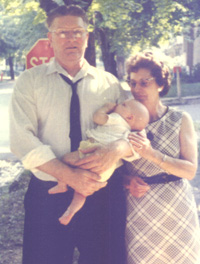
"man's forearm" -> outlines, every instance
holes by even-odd
[[[53,159],[48,162],[43,164],[43,165],[37,167],[37,169],[42,171],[53,176],[54,177],[60,182],[64,183],[83,195],[86,196],[90,195],[97,191],[101,188],[105,187],[107,183],[103,183],[99,182],[100,177],[96,174],[89,171],[77,168],[72,168],[57,159]]]
[[[65,164],[59,160],[55,158],[37,167],[37,169],[50,175],[57,179],[59,181],[61,181],[67,184],[69,180],[69,177],[71,177],[73,173],[73,169],[71,168],[66,164]]]

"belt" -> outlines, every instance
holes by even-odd
[[[182,178],[172,175],[166,173],[162,173],[154,176],[148,177],[140,177],[144,182],[150,185],[153,184],[165,184],[171,182],[177,181],[182,179]]]

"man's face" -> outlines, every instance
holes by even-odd
[[[84,22],[81,17],[78,17],[69,15],[55,18],[50,28],[50,32],[48,33],[48,37],[53,48],[55,57],[60,64],[64,67],[72,64],[79,64],[82,60],[84,58],[84,54],[87,46],[88,38],[88,34],[86,26]]]

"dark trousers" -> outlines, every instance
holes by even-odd
[[[72,196],[72,192],[68,192],[61,194],[49,195],[47,190],[57,183],[41,181],[32,176],[24,201],[25,211],[24,237],[23,254],[23,264],[57,264],[55,263],[63,264],[72,263],[72,257],[75,241],[75,237],[73,233],[74,228],[74,224],[73,222],[66,226],[60,224],[58,220],[67,207]]]
[[[88,197],[84,206],[75,216],[72,220],[69,225],[65,226],[60,224],[58,219],[63,213],[71,202],[73,191],[71,190],[62,194],[49,195],[47,190],[56,184],[54,183],[41,181],[32,176],[24,201],[25,207],[24,241],[23,252],[23,264],[72,264],[74,248],[77,247],[80,253],[79,264],[125,264],[125,245],[124,240],[125,218],[125,199],[122,186],[120,173],[116,173],[111,179],[107,187],[100,190],[93,195]]]

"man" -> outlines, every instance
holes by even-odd
[[[31,170],[32,176],[25,198],[25,220],[24,231],[23,264],[72,264],[74,247],[78,246],[80,253],[80,264],[112,263],[107,249],[104,243],[112,244],[107,240],[109,229],[101,230],[102,226],[108,221],[107,214],[103,212],[107,200],[101,200],[103,196],[108,198],[107,188],[101,189],[107,184],[98,182],[100,172],[105,170],[123,156],[126,146],[121,142],[116,142],[105,149],[94,149],[92,154],[82,164],[81,168],[73,168],[62,162],[62,157],[65,153],[70,152],[71,141],[69,136],[70,132],[70,105],[72,94],[72,87],[63,79],[67,77],[74,83],[79,80],[77,88],[80,104],[80,117],[82,138],[85,139],[85,131],[94,126],[92,119],[93,113],[100,107],[108,101],[115,102],[120,98],[120,86],[115,77],[110,74],[90,66],[84,58],[85,50],[87,46],[88,36],[87,28],[88,24],[87,18],[83,10],[77,6],[60,6],[48,14],[47,22],[49,30],[48,36],[56,58],[49,63],[38,66],[24,72],[17,80],[12,98],[10,117],[10,135],[11,149],[16,156],[21,159],[25,168]],[[58,219],[66,208],[66,203],[70,204],[73,194],[72,189],[63,194],[49,195],[47,190],[56,184],[57,179],[63,182],[78,192],[86,196],[94,193],[94,201],[92,195],[80,213],[73,220],[68,226],[64,226],[59,223]],[[86,220],[88,216],[95,215],[93,223]],[[93,202],[98,210],[93,211]],[[105,256],[101,255],[105,248]]]

